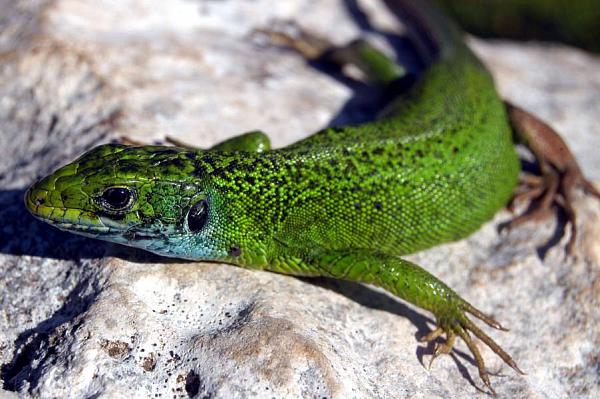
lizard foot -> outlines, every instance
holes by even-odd
[[[511,229],[529,221],[541,220],[551,216],[556,208],[563,211],[567,219],[567,224],[571,226],[571,234],[566,247],[566,253],[570,256],[574,255],[577,236],[576,213],[573,206],[576,188],[581,188],[587,193],[600,199],[600,192],[584,176],[574,157],[566,144],[556,131],[544,122],[531,114],[511,104],[506,103],[508,114],[514,129],[522,138],[534,154],[540,166],[541,176],[525,175],[517,192],[509,205],[509,209],[514,209],[515,204],[522,202],[529,202],[528,209],[522,214],[517,216],[503,225],[502,229]],[[560,236],[565,234],[564,228]]]
[[[358,69],[360,76],[347,76],[353,79],[363,80],[376,86],[385,87],[393,83],[404,82],[404,84],[410,83],[414,77],[408,73],[406,68],[366,41],[359,38],[341,46],[335,46],[329,41],[315,34],[306,31],[293,22],[288,22],[283,27],[272,29],[256,29],[252,34],[255,38],[260,39],[266,38],[266,44],[279,46],[293,50],[301,55],[306,60],[333,67],[339,72],[344,73],[344,66],[352,65]]]
[[[421,338],[420,342],[429,342],[435,340],[443,334],[446,334],[446,342],[441,344],[436,344],[429,366],[430,367],[435,359],[442,354],[448,354],[452,351],[457,335],[463,340],[474,357],[478,370],[480,378],[494,396],[495,392],[491,385],[489,374],[486,369],[484,360],[477,346],[471,337],[471,333],[484,343],[508,365],[520,374],[525,374],[517,365],[510,355],[506,352],[490,337],[481,330],[467,317],[466,313],[469,313],[494,328],[504,331],[509,331],[491,317],[485,314],[466,302],[462,302],[458,309],[458,312],[452,312],[453,316],[446,315],[437,317],[439,327]]]
[[[332,43],[325,39],[314,34],[307,32],[294,22],[290,21],[280,23],[281,26],[274,29],[255,29],[251,35],[258,38],[266,37],[270,45],[280,46],[286,48],[294,50],[308,60],[315,60],[319,58],[326,52],[333,47]]]

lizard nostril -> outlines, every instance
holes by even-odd
[[[25,204],[28,209],[33,213],[37,213],[39,207],[45,204],[47,199],[47,196],[45,192],[35,189],[30,188],[27,192],[25,196]]]

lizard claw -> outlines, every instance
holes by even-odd
[[[420,342],[430,342],[445,334],[446,336],[446,341],[440,344],[436,344],[432,357],[429,364],[430,369],[434,360],[442,354],[448,354],[452,351],[457,335],[464,341],[474,357],[478,370],[480,378],[493,395],[496,394],[491,384],[488,372],[485,367],[485,363],[477,346],[471,337],[471,333],[481,340],[485,344],[507,364],[517,372],[524,375],[525,373],[518,367],[516,363],[509,354],[505,352],[502,348],[470,320],[466,315],[467,312],[494,328],[504,331],[509,331],[498,322],[491,317],[483,313],[465,301],[459,307],[459,312],[453,317],[438,317],[438,327],[426,335],[420,338]]]
[[[455,341],[456,335],[452,330],[446,331],[442,327],[438,327],[428,334],[424,336],[419,339],[420,342],[430,342],[436,339],[440,336],[445,333],[446,335],[446,341],[443,343],[436,343],[435,345],[434,352],[431,358],[429,363],[428,368],[431,369],[433,363],[440,355],[445,354],[450,354],[453,348]]]

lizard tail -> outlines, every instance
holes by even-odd
[[[424,63],[429,65],[440,59],[448,59],[459,56],[466,48],[463,39],[463,32],[455,23],[444,15],[436,6],[427,0],[383,0],[390,11],[399,18],[407,29],[407,33]]]

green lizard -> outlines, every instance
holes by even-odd
[[[253,132],[228,140],[206,151],[181,147],[101,145],[31,186],[24,202],[33,215],[59,228],[84,235],[141,248],[158,254],[187,259],[224,262],[244,267],[300,276],[325,276],[377,285],[435,315],[438,327],[422,339],[430,342],[445,333],[447,340],[436,347],[434,357],[451,351],[457,335],[464,340],[475,358],[482,381],[493,392],[483,359],[470,334],[474,334],[516,371],[521,372],[512,358],[470,320],[467,313],[500,330],[504,327],[461,298],[451,288],[419,266],[401,256],[470,235],[507,203],[517,185],[520,166],[513,144],[509,118],[537,155],[544,176],[520,197],[538,198],[541,205],[530,213],[515,219],[513,225],[544,215],[555,201],[566,210],[572,225],[571,249],[575,234],[571,195],[577,185],[599,195],[583,176],[562,140],[546,125],[516,107],[506,107],[496,93],[491,76],[463,42],[459,29],[424,2],[397,1],[399,11],[419,26],[432,51],[430,65],[411,88],[399,93],[377,120],[363,125],[327,128],[286,148],[271,150],[265,133]],[[403,76],[403,68],[364,41],[357,41],[343,48],[326,51],[328,59],[356,64],[372,82],[386,86]],[[307,35],[288,42],[308,56],[323,56],[323,43]]]

